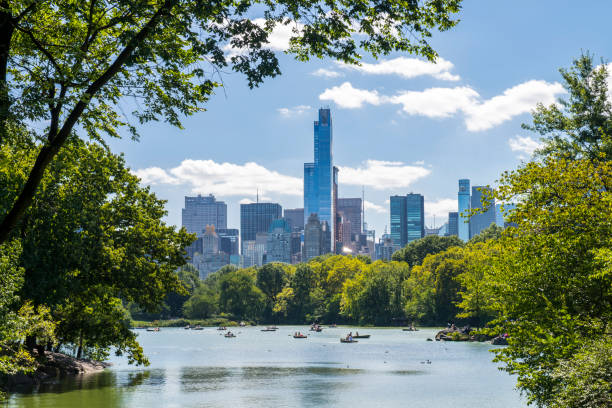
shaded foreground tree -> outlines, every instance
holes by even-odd
[[[0,4],[0,145],[4,143],[12,123],[22,121],[48,124],[46,130],[35,136],[40,147],[15,200],[3,213],[0,228],[0,243],[6,241],[30,205],[47,168],[64,146],[72,131],[78,128],[90,138],[101,141],[104,135],[118,137],[120,127],[126,127],[134,138],[138,136],[135,125],[122,113],[125,97],[136,98],[138,107],[125,107],[139,123],[162,120],[180,128],[180,116],[200,111],[220,83],[219,71],[228,68],[245,75],[250,87],[258,86],[266,78],[280,74],[277,57],[267,46],[274,26],[287,26],[294,30],[289,49],[299,60],[328,57],[350,64],[359,63],[362,51],[376,56],[394,51],[406,51],[433,60],[436,54],[428,42],[433,30],[447,30],[457,23],[451,16],[459,11],[461,0],[383,1],[360,1],[336,0],[314,1],[290,0],[263,1],[203,0],[2,0]],[[261,19],[249,18],[254,13],[260,13]]]
[[[122,305],[122,301],[131,302],[148,311],[154,311],[160,307],[168,293],[186,294],[174,270],[185,263],[184,248],[193,240],[193,236],[165,225],[161,220],[165,214],[164,201],[158,199],[146,188],[140,187],[138,178],[130,173],[121,157],[113,155],[100,145],[71,138],[67,146],[60,154],[60,160],[54,161],[23,221],[19,226],[19,240],[23,249],[19,258],[19,266],[24,270],[22,286],[18,292],[21,302],[31,301],[34,306],[44,306],[50,309],[53,318],[57,323],[56,333],[59,344],[75,349],[76,355],[103,358],[112,346],[118,353],[127,352],[129,361],[147,363],[130,327],[129,317]],[[0,147],[7,161],[0,163],[0,183],[9,186],[19,185],[27,175],[12,170],[26,168],[33,162],[41,147],[35,145],[21,146],[15,143]],[[0,208],[7,208],[13,202],[10,194],[0,195]],[[30,344],[46,345],[45,339],[31,336]]]

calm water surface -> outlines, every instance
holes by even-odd
[[[416,332],[403,332],[396,328],[327,328],[321,333],[308,332],[308,339],[292,339],[291,333],[307,328],[283,326],[275,332],[260,332],[261,327],[236,328],[237,338],[225,338],[214,327],[198,331],[166,328],[158,332],[139,331],[139,340],[151,362],[148,368],[130,367],[124,359],[112,358],[113,367],[104,372],[45,386],[34,392],[14,394],[6,405],[10,407],[62,408],[133,407],[332,407],[338,406],[377,407],[483,407],[510,408],[527,406],[514,388],[515,380],[491,363],[491,344],[427,342],[426,338],[435,336],[436,329],[426,329]],[[338,339],[350,330],[372,335],[370,339],[361,339],[355,344],[341,344]]]

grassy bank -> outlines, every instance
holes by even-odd
[[[195,320],[182,318],[178,319],[158,320],[148,321],[132,320],[132,327],[183,327],[189,325],[193,326],[198,325],[206,327],[216,327],[221,326],[232,327],[239,326],[239,322],[233,321],[226,318],[218,317],[213,318]],[[247,324],[251,324],[251,322],[247,322]]]

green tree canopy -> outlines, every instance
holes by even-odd
[[[123,158],[112,154],[99,145],[72,138],[67,148],[60,153],[60,159],[52,163],[52,171],[44,179],[19,229],[23,250],[19,262],[25,271],[23,288],[19,291],[22,301],[31,300],[35,306],[44,305],[50,308],[58,323],[58,340],[63,344],[77,344],[81,352],[87,350],[102,354],[113,345],[119,352],[128,351],[130,359],[140,362],[146,362],[131,330],[120,300],[131,302],[148,311],[155,311],[169,292],[184,293],[184,289],[174,271],[185,262],[185,247],[193,240],[193,236],[164,224],[162,219],[165,214],[164,201],[159,200],[146,188],[140,187],[139,181],[125,166]],[[28,167],[34,160],[41,147],[34,145],[24,148],[13,144],[0,147],[9,160],[0,164],[0,184],[5,185],[16,185],[24,174],[13,171],[9,166]],[[0,202],[0,207],[7,208],[11,202],[11,197],[5,194]]]
[[[401,261],[406,262],[411,266],[420,265],[427,255],[436,254],[442,252],[451,247],[456,246],[462,246],[465,244],[456,236],[443,237],[436,235],[430,235],[411,242],[403,248],[395,252],[391,258],[395,261]]]
[[[534,131],[542,135],[545,143],[539,154],[545,156],[555,152],[569,158],[601,159],[612,160],[612,105],[608,85],[609,73],[605,64],[596,65],[591,55],[583,54],[580,58],[576,59],[570,69],[560,69],[564,84],[568,94],[568,98],[559,100],[557,104],[546,107],[540,104],[534,112],[532,125],[523,125],[524,128]]]

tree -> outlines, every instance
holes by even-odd
[[[274,2],[220,0],[215,2],[199,0],[43,0],[1,0],[0,5],[0,144],[4,143],[11,123],[22,120],[49,123],[48,127],[38,137],[40,148],[16,199],[3,217],[0,227],[0,243],[6,241],[31,203],[46,170],[61,150],[77,124],[91,139],[101,140],[103,134],[118,137],[120,127],[125,127],[137,138],[136,127],[121,112],[120,104],[127,96],[136,98],[142,108],[131,113],[139,123],[160,120],[181,127],[180,116],[203,110],[203,105],[220,84],[215,75],[227,67],[246,76],[249,87],[258,86],[265,78],[277,76],[280,72],[276,55],[266,46],[275,25],[291,26],[294,34],[288,50],[300,60],[328,57],[352,64],[358,63],[363,52],[376,56],[394,51],[407,51],[433,60],[436,54],[428,42],[433,30],[448,30],[458,22],[451,17],[460,9],[460,0],[400,1],[396,0],[355,2],[343,0],[310,1],[294,0],[278,0]],[[261,13],[261,20],[247,18],[254,13]],[[226,46],[234,48],[238,52],[226,53]]]
[[[550,407],[559,395],[565,395],[571,380],[557,374],[560,367],[593,342],[610,336],[610,321],[612,317],[612,258],[610,250],[612,246],[612,162],[550,155],[540,161],[527,163],[516,171],[504,173],[495,198],[519,203],[508,219],[517,225],[505,232],[500,241],[500,255],[492,265],[487,277],[501,316],[494,321],[497,328],[510,334],[509,347],[497,351],[497,359],[505,363],[507,371],[517,375],[518,385],[528,396],[530,402]]]
[[[193,236],[165,225],[161,219],[165,214],[163,201],[159,200],[146,188],[140,187],[138,178],[132,175],[121,157],[113,155],[99,145],[72,138],[67,148],[60,153],[60,159],[52,164],[52,171],[43,179],[41,187],[19,228],[23,249],[19,261],[25,272],[23,286],[19,292],[22,302],[29,300],[36,306],[47,306],[57,320],[58,341],[65,345],[74,344],[78,355],[86,352],[101,356],[112,346],[118,351],[127,351],[129,359],[141,363],[146,363],[120,301],[132,302],[148,311],[156,311],[170,292],[185,293],[174,270],[185,263],[185,247],[193,240]],[[9,186],[20,184],[16,178],[24,174],[11,171],[6,167],[15,165],[25,168],[33,161],[40,147],[23,148],[15,145],[4,145],[3,154],[10,160],[0,163],[0,184]],[[3,195],[0,201],[0,208],[10,206],[10,196]]]
[[[47,342],[55,342],[55,324],[49,314],[49,309],[41,305],[36,309],[29,303],[21,303],[18,294],[23,284],[24,269],[18,265],[21,248],[19,241],[13,241],[0,246],[0,378],[5,375],[34,371],[36,367],[34,356],[25,346],[25,339],[30,336],[36,336]],[[2,398],[2,386],[0,382],[0,401]]]
[[[265,296],[262,292],[256,285],[255,271],[251,269],[242,269],[225,274],[221,279],[219,285],[220,292],[219,297],[219,301],[222,311],[229,313],[238,318],[245,319],[258,319],[263,309]]]
[[[395,252],[391,258],[395,261],[401,261],[406,262],[411,266],[420,265],[427,255],[436,254],[442,252],[451,247],[456,246],[460,247],[464,245],[463,241],[456,236],[442,237],[435,235],[430,235],[411,242],[403,248]]]
[[[459,300],[458,294],[460,287],[457,277],[466,270],[467,262],[464,247],[451,247],[445,251],[433,255],[429,255],[424,259],[423,263],[412,268],[410,275],[404,283],[406,302],[405,310],[407,317],[428,324],[445,324],[450,321],[454,321],[456,315],[458,311],[456,304]]]
[[[461,300],[456,304],[462,311],[456,315],[460,318],[470,318],[473,325],[480,328],[494,318],[498,316],[496,308],[497,302],[495,300],[494,295],[490,289],[487,274],[491,266],[497,251],[497,243],[488,240],[483,242],[477,238],[482,235],[480,234],[472,238],[476,238],[477,243],[472,243],[464,248],[467,263],[466,268],[455,277],[460,284],[459,295]],[[488,233],[482,236],[489,235]]]
[[[478,234],[472,237],[469,241],[470,244],[474,244],[491,240],[495,240],[500,238],[504,229],[505,228],[501,227],[494,223],[493,222],[490,226],[484,229]]]
[[[341,309],[343,315],[363,324],[387,325],[391,323],[393,317],[398,317],[402,312],[402,301],[401,290],[403,277],[408,274],[408,267],[405,263],[376,261],[360,271],[352,278],[347,280],[343,285]]]
[[[217,310],[218,299],[214,291],[209,286],[200,286],[195,291],[191,297],[184,303],[184,314],[187,318],[194,319],[204,319],[212,316]]]
[[[592,55],[584,54],[573,62],[573,66],[568,70],[564,69],[560,70],[569,99],[560,99],[557,104],[546,107],[540,104],[533,114],[533,125],[523,125],[524,128],[538,133],[543,136],[544,145],[539,151],[541,157],[555,153],[571,159],[612,160],[612,106],[608,86],[609,73],[605,64],[595,66]]]

